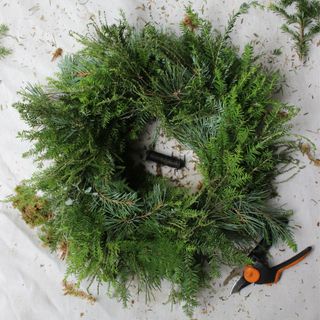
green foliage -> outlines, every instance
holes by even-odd
[[[21,92],[22,101],[14,105],[30,128],[20,133],[22,138],[32,141],[35,147],[28,153],[41,162],[49,160],[50,165],[36,174],[23,188],[30,188],[30,202],[34,200],[34,191],[41,191],[50,217],[42,223],[40,238],[53,250],[64,248],[69,274],[76,275],[79,281],[89,278],[112,285],[114,294],[126,302],[129,298],[128,284],[133,277],[137,278],[148,298],[164,278],[172,282],[171,301],[185,301],[185,311],[190,315],[197,302],[197,292],[218,275],[221,265],[242,265],[248,261],[244,247],[263,237],[273,243],[280,239],[293,246],[292,234],[287,224],[290,211],[270,206],[269,201],[275,194],[273,179],[281,173],[279,165],[286,165],[292,162],[292,153],[296,146],[295,142],[290,140],[290,119],[296,115],[296,109],[273,98],[273,94],[278,90],[278,75],[267,71],[255,61],[252,47],[248,45],[240,57],[229,41],[229,35],[239,13],[232,17],[224,35],[214,32],[210,24],[188,9],[180,35],[158,30],[151,22],[138,31],[128,25],[125,19],[114,25],[92,23],[93,32],[85,36],[75,35],[84,47],[81,51],[64,59],[55,78],[49,79],[46,86],[30,85]],[[200,160],[200,169],[203,176],[203,187],[195,195],[182,187],[175,187],[165,178],[153,176],[133,166],[131,144],[137,140],[148,122],[159,119],[167,135],[172,136],[195,151]],[[18,192],[14,199],[19,199],[26,194]],[[247,11],[247,6],[242,6],[240,13]]]
[[[16,194],[8,199],[13,205],[16,208],[22,213],[22,217],[26,223],[30,225],[31,227],[35,227],[43,225],[50,217],[50,213],[47,208],[47,202],[42,198],[36,195],[36,190],[29,186],[22,184],[17,186],[15,190]]]
[[[3,24],[0,24],[0,40],[7,35],[8,30],[9,30],[7,26]],[[6,56],[11,53],[11,50],[4,47],[0,45],[0,59],[4,58]]]
[[[286,24],[281,25],[282,30],[287,33],[291,36],[294,43],[294,46],[298,54],[300,60],[304,61],[308,55],[310,43],[316,34],[319,34],[320,30],[320,0],[280,0],[279,4],[274,3],[270,5],[270,9],[280,15],[286,20]],[[294,6],[295,11],[291,13],[290,7]]]

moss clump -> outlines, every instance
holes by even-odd
[[[18,186],[17,186],[15,190],[16,194],[9,199],[12,203],[14,208],[16,208],[21,212],[23,220],[30,226],[33,228],[34,227],[40,226],[47,222],[53,215],[48,211],[47,205],[46,207],[47,202],[42,198],[36,195],[35,190],[29,186],[23,184]]]

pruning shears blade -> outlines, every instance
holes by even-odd
[[[237,293],[241,291],[242,289],[251,284],[251,283],[246,281],[243,276],[234,284],[234,285],[232,289],[231,294]]]

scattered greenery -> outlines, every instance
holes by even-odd
[[[301,61],[305,61],[309,51],[309,47],[310,43],[316,34],[319,34],[320,30],[320,0],[280,0],[279,4],[274,3],[270,5],[270,9],[280,15],[286,20],[286,24],[282,24],[282,30],[287,33],[291,36],[294,42],[294,46]],[[291,13],[290,8],[291,10],[292,6],[294,6],[295,11]]]
[[[40,202],[37,193],[41,192],[46,211],[40,231],[40,237],[52,250],[61,251],[68,265],[67,275],[75,275],[79,282],[87,279],[110,283],[114,293],[126,303],[129,298],[129,283],[135,277],[148,297],[164,278],[172,282],[171,301],[184,301],[185,311],[190,315],[197,302],[197,292],[218,275],[221,265],[240,265],[249,262],[244,248],[262,237],[272,243],[281,239],[294,248],[292,231],[287,224],[291,212],[281,207],[271,206],[268,201],[276,194],[273,184],[275,177],[285,171],[292,161],[292,152],[299,147],[290,137],[290,120],[298,113],[295,108],[272,97],[279,88],[279,75],[265,70],[254,58],[252,45],[246,45],[241,57],[230,42],[229,36],[238,16],[249,8],[246,4],[231,18],[224,34],[213,31],[211,24],[189,9],[181,25],[181,35],[159,30],[151,23],[136,31],[124,18],[116,25],[91,23],[92,32],[85,36],[74,34],[84,48],[74,55],[64,57],[55,78],[50,78],[47,85],[30,85],[21,92],[22,101],[14,105],[30,128],[19,135],[35,144],[27,155],[32,155],[41,163],[47,159],[51,165],[38,172],[21,186],[12,200],[23,213],[26,204]],[[138,139],[148,122],[158,120],[166,134],[195,151],[200,160],[199,167],[203,177],[203,187],[194,195],[185,188],[174,186],[168,179],[153,176],[133,164],[131,145]]]
[[[3,24],[0,24],[0,40],[7,35],[8,30],[9,30],[7,26]],[[11,50],[4,47],[0,45],[0,59],[4,58],[6,56],[11,53]]]
[[[277,48],[273,50],[272,54],[276,56],[278,56],[282,54],[282,52],[281,48]]]

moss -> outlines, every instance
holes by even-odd
[[[23,184],[16,187],[15,190],[16,194],[10,198],[14,208],[18,209],[21,212],[22,218],[27,224],[33,228],[39,226],[43,224],[52,218],[52,213],[48,211],[47,205],[47,201],[40,197],[36,195],[35,190],[29,186]]]

